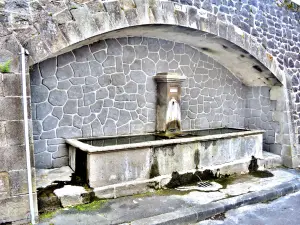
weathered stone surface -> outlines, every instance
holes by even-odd
[[[52,90],[49,95],[49,102],[54,106],[63,106],[66,102],[68,97],[66,92],[61,90]]]
[[[57,65],[58,67],[62,67],[70,63],[75,61],[75,58],[73,53],[71,52],[69,52],[58,56],[57,59]]]
[[[43,153],[36,154],[35,157],[35,164],[36,168],[51,168],[52,164],[52,158],[50,153],[46,152],[41,152]]]
[[[84,62],[89,61],[94,59],[88,46],[83,46],[83,47],[73,50],[73,52],[75,56],[77,62]]]
[[[130,76],[131,79],[137,83],[145,83],[146,79],[146,77],[145,73],[144,73],[141,71],[131,71]]]
[[[104,125],[103,127],[103,131],[105,135],[115,135],[116,133],[116,126],[114,121],[110,119],[108,119]]]
[[[82,133],[81,135],[81,130],[74,127],[59,127],[58,129],[57,127],[56,133],[58,138],[76,138],[81,137]]]
[[[59,120],[55,117],[50,115],[48,116],[44,119],[42,124],[43,128],[44,131],[48,131],[53,129],[57,127],[58,121]]]
[[[53,75],[52,77],[44,78],[42,82],[44,86],[45,85],[49,90],[51,90],[57,87],[57,80]]]
[[[34,86],[36,85],[32,86],[31,87],[31,98],[33,103],[37,103],[44,102],[48,97],[48,91],[46,87],[41,85],[39,86]]]
[[[56,74],[57,78],[60,82],[60,80],[65,80],[70,78],[74,76],[73,71],[69,65],[65,66],[61,68],[58,68]]]
[[[43,120],[48,114],[52,112],[53,107],[50,103],[46,102],[45,102],[38,104],[36,107],[36,118],[39,120]]]
[[[112,84],[116,86],[121,86],[125,84],[126,82],[124,74],[120,73],[115,73],[117,74],[112,74],[111,77]]]
[[[41,76],[44,78],[49,77],[55,75],[56,67],[57,61],[56,63],[56,58],[52,58],[50,59],[49,59],[45,61],[40,64],[40,68]]]
[[[110,55],[122,55],[122,47],[116,39],[107,39],[106,42],[108,46],[107,50],[107,54]]]
[[[67,93],[68,94],[68,98],[73,99],[78,99],[83,97],[83,95],[82,88],[79,86],[74,86],[70,87],[70,88]]]
[[[74,72],[74,76],[77,77],[82,77],[90,75],[90,71],[89,66],[87,62],[83,62],[81,63],[73,62],[75,63],[71,63],[71,66]]]
[[[131,64],[134,61],[135,57],[135,52],[133,47],[131,46],[126,46],[124,47],[123,48],[123,54],[122,59],[123,63]]]
[[[67,100],[67,101],[63,108],[63,112],[66,114],[76,114],[78,110],[78,107],[77,100]]]
[[[89,198],[84,197],[87,193],[87,192],[83,187],[79,186],[77,186],[65,185],[63,188],[57,189],[54,191],[54,193],[60,200],[63,207],[68,207],[78,205],[80,204],[84,204],[89,202]]]

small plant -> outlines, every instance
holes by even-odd
[[[7,60],[9,61],[4,62],[6,63],[0,64],[0,72],[3,73],[9,73],[10,72],[10,68],[11,60]]]
[[[298,12],[300,12],[300,6],[290,0],[276,0],[277,5],[280,7],[284,7],[288,10]]]

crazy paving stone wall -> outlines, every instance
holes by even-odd
[[[162,72],[176,72],[186,75],[187,79],[182,85],[182,126],[184,130],[223,127],[245,127],[245,109],[248,104],[246,100],[246,94],[249,88],[245,86],[227,70],[215,61],[200,52],[196,49],[187,45],[159,39],[136,37],[109,39],[85,46],[35,65],[32,69],[31,78],[33,130],[35,146],[36,167],[41,168],[57,167],[68,164],[67,151],[63,138],[118,135],[151,132],[155,132],[156,104],[156,85],[152,77],[157,73]],[[262,124],[256,124],[259,128]],[[260,109],[259,114],[263,113]],[[268,87],[265,93],[267,95]],[[269,113],[270,109],[265,112]]]

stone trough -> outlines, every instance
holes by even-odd
[[[247,130],[223,128],[219,129],[186,131],[179,137],[171,138],[166,138],[153,134],[141,135],[83,139],[67,139],[66,141],[69,145],[70,167],[80,176],[85,179],[91,188],[104,190],[106,187],[115,189],[115,185],[120,186],[133,182],[144,183],[155,180],[159,177],[170,177],[173,171],[181,173],[194,170],[200,170],[222,168],[226,167],[226,174],[237,172],[235,167],[233,166],[228,166],[235,162],[250,162],[252,156],[262,159],[262,145],[263,131],[257,130]],[[244,172],[239,167],[238,172]],[[112,195],[108,195],[108,197],[117,197]]]

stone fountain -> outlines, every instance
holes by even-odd
[[[158,73],[154,78],[157,84],[157,96],[156,119],[156,131],[163,134],[167,135],[180,133],[181,129],[181,112],[180,108],[181,92],[181,83],[186,80],[186,76],[174,73]]]

